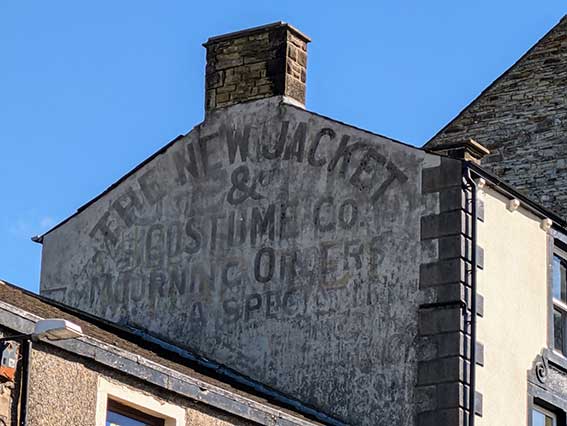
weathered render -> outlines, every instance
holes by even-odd
[[[566,94],[567,80],[567,19],[563,18],[560,22],[519,60],[425,145],[426,149],[438,148],[455,143],[461,143],[471,138],[490,149],[491,154],[482,160],[482,166],[544,206],[559,214],[563,218],[567,218],[567,158],[567,98]]]
[[[44,236],[41,293],[100,316],[139,327],[165,339],[196,350],[273,387],[356,424],[412,424],[415,411],[413,397],[416,368],[414,342],[416,338],[420,263],[429,261],[436,249],[421,250],[420,218],[438,212],[436,193],[422,195],[421,180],[423,167],[429,161],[438,165],[439,158],[396,142],[338,123],[272,98],[212,111],[205,122],[179,139],[60,226]]]
[[[256,424],[188,399],[177,396],[158,387],[149,385],[126,375],[98,365],[62,351],[43,346],[34,351],[32,359],[31,380],[31,389],[29,405],[29,426],[55,426],[62,425],[85,426],[104,426],[106,422],[106,410],[97,413],[97,406],[104,405],[106,395],[101,393],[100,381],[111,384],[114,389],[123,389],[128,393],[129,401],[132,405],[140,399],[139,406],[149,408],[147,400],[155,400],[163,414],[164,407],[172,406],[182,413],[181,417],[185,419],[184,425],[227,426],[231,425],[250,426]]]

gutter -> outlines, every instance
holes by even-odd
[[[143,340],[157,345],[164,349],[175,353],[200,365],[213,370],[217,373],[237,383],[252,389],[260,394],[264,395],[285,406],[330,425],[342,426],[346,426],[345,424],[312,408],[305,405],[299,401],[289,397],[247,377],[239,374],[233,370],[217,362],[196,356],[190,352],[157,338],[137,329],[132,328],[131,332]]]
[[[512,199],[518,199],[522,203],[522,207],[529,211],[538,217],[542,219],[548,218],[552,220],[554,225],[555,225],[565,232],[567,231],[567,222],[557,214],[539,204],[525,195],[519,192],[512,187],[474,163],[467,163],[467,168],[477,176],[485,178],[489,186],[498,192]]]
[[[466,188],[471,190],[471,212],[472,216],[471,225],[471,286],[470,317],[470,349],[469,398],[469,419],[468,426],[474,426],[475,422],[476,370],[476,361],[477,357],[476,350],[477,320],[477,184],[471,176],[471,170],[469,162],[463,161],[463,175],[467,184]]]
[[[324,424],[336,426],[347,426],[345,423],[313,409],[310,414],[318,419],[314,421],[292,414],[281,409],[220,387],[192,376],[187,375],[135,354],[108,344],[88,336],[84,336],[71,341],[43,342],[50,345],[92,360],[97,363],[125,373],[162,388],[183,396],[209,405],[234,415],[263,425],[278,426],[316,426]],[[6,327],[22,333],[28,333],[32,331],[35,323],[42,318],[7,303],[0,301],[0,324]]]
[[[29,339],[21,343],[23,347],[23,362],[21,390],[21,394],[19,412],[19,426],[28,426],[28,419],[29,395],[30,383],[31,360],[32,352],[32,345],[33,345],[31,337]]]

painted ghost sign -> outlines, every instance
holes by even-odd
[[[260,103],[232,108],[215,115],[126,178],[111,191],[45,238],[41,293],[113,320],[125,322],[214,358],[250,376],[341,416],[378,406],[387,411],[389,398],[410,398],[403,391],[390,395],[392,383],[411,389],[414,371],[411,344],[415,318],[407,304],[414,304],[418,269],[409,259],[419,257],[419,219],[423,212],[418,187],[420,152],[291,107]],[[341,395],[345,392],[358,394],[367,403],[358,407]],[[412,415],[392,411],[390,419],[401,425]]]

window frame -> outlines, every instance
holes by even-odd
[[[531,407],[530,418],[530,425],[534,426],[533,425],[533,415],[535,411],[536,411],[546,416],[551,418],[553,422],[552,426],[558,426],[558,418],[557,414],[537,404],[535,404]]]
[[[567,251],[556,244],[553,247],[551,261],[551,300],[552,304],[551,315],[551,346],[554,352],[563,358],[567,358],[567,300],[565,301],[555,298],[554,291],[554,268],[555,258],[557,257],[563,261],[567,267]],[[555,344],[555,314],[556,310],[566,317],[563,321],[563,348],[557,348]]]
[[[108,422],[108,412],[112,412],[128,418],[134,420],[145,423],[146,426],[165,426],[165,419],[148,414],[141,411],[135,407],[122,403],[114,399],[110,398],[107,401],[107,418],[106,422]]]
[[[97,385],[96,426],[106,426],[107,413],[109,405],[109,400],[117,403],[154,418],[163,419],[163,426],[186,426],[186,409],[154,397],[154,396],[118,382],[111,381],[99,375]],[[131,410],[128,415],[132,414]]]

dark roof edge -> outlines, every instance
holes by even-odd
[[[325,424],[336,426],[347,426],[341,421],[305,404],[298,400],[273,389],[254,380],[242,375],[227,367],[214,361],[199,357],[193,359],[198,363],[213,369],[222,376],[226,377],[231,382],[236,382],[247,387],[253,388],[257,394],[272,400],[287,408],[292,410],[306,417]],[[196,356],[189,352],[174,345],[140,331],[138,336],[148,342],[154,343],[162,347],[163,349],[172,351],[182,356],[187,358]]]
[[[286,106],[294,107],[293,108],[313,115],[353,129],[359,131],[366,133],[372,136],[376,136],[381,138],[386,139],[391,142],[417,151],[425,151],[424,147],[420,147],[409,144],[385,135],[368,130],[330,117],[301,107],[293,103],[285,102]],[[429,154],[435,155],[439,155],[439,154],[426,151]]]
[[[345,423],[299,401],[237,372],[219,363],[164,341],[133,327],[126,327],[112,322],[56,301],[47,298],[5,281],[0,280],[4,284],[89,323],[106,330],[114,333],[127,340],[137,342],[141,341],[164,352],[164,355],[168,353],[194,363],[228,384],[235,384],[255,395],[273,401],[282,408],[286,408],[317,422],[337,426],[346,426]],[[117,364],[121,366],[120,370],[140,379],[149,381],[153,384],[163,388],[163,383],[170,383],[166,380],[160,379],[153,381],[147,379],[155,377],[151,374],[142,374],[136,366],[129,371],[121,367],[127,364],[112,362],[108,363],[102,362],[96,355],[92,357],[92,350],[82,353],[76,350],[75,344],[63,341],[56,344],[52,342],[47,342],[73,353],[93,359],[115,369]],[[170,385],[167,389],[187,397],[201,401],[231,413],[257,422],[261,420],[258,416],[248,417],[242,414],[243,409],[232,410],[214,403],[218,402],[217,396],[212,396],[207,399],[204,395],[198,396],[184,392],[186,385],[177,389]],[[287,413],[279,412],[278,416],[283,418],[276,424],[284,426],[299,425],[310,426],[316,424],[304,419],[294,417]],[[214,385],[186,375],[173,369],[177,375],[204,383],[198,386],[197,391],[204,393],[210,392],[212,387],[224,393],[229,392]],[[38,317],[33,313],[0,300],[0,311],[8,306],[12,307],[13,312],[25,317]],[[8,321],[0,314],[0,323],[5,326],[14,330],[27,333],[33,331],[33,325],[27,330],[21,330],[20,322]],[[83,337],[106,350],[113,349],[117,355],[123,357],[125,350],[113,347],[92,337]],[[236,394],[232,397],[245,399],[247,405],[253,404],[257,405],[256,410],[263,411],[275,411],[272,407]],[[132,358],[145,360],[151,364],[157,364],[136,354],[132,354]],[[268,413],[269,418],[273,418],[273,413]],[[161,366],[165,370],[172,370],[167,367]],[[288,418],[294,418],[293,422]]]
[[[492,188],[501,193],[510,197],[518,199],[524,206],[528,206],[531,211],[543,218],[550,218],[553,222],[553,226],[561,228],[562,232],[567,232],[567,222],[557,214],[541,205],[527,196],[521,193],[497,177],[487,171],[477,164],[467,161],[467,167],[480,177],[481,177],[490,182]]]
[[[31,238],[33,242],[42,244],[44,236],[50,233],[64,224],[80,213],[105,195],[110,192],[121,183],[155,158],[166,151],[175,143],[187,135],[187,134],[183,135],[179,135],[160,149],[127,172],[102,192],[78,208],[76,212],[66,218],[51,228],[40,235]]]
[[[561,22],[567,19],[567,15],[565,15],[531,47],[526,52],[491,83],[477,96],[454,117],[430,138],[422,147],[428,149],[428,145],[435,146],[432,142],[448,128],[453,123],[463,116],[467,111],[479,102],[481,98],[495,86],[511,72],[514,67],[522,61],[535,50],[535,48],[551,34]]]

